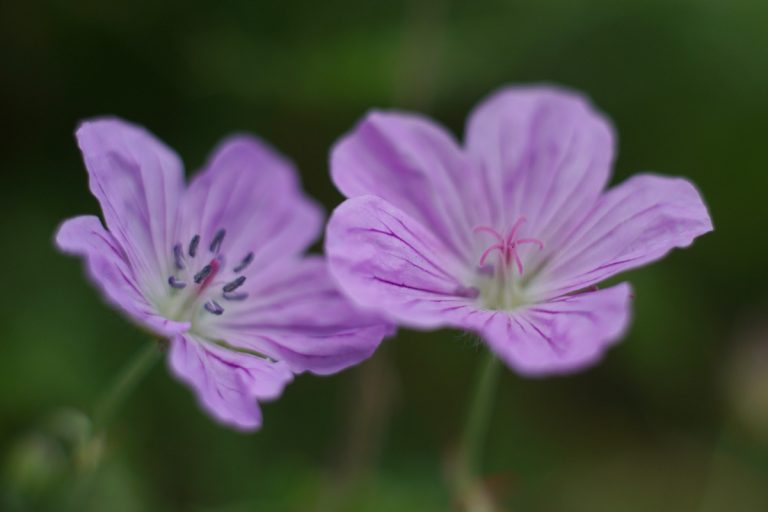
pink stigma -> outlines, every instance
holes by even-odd
[[[473,229],[475,234],[486,233],[491,235],[496,239],[496,243],[489,246],[481,255],[479,265],[484,266],[487,258],[495,251],[499,251],[506,265],[514,261],[519,274],[522,275],[524,270],[523,265],[517,250],[518,246],[526,244],[533,244],[538,246],[541,251],[544,247],[544,243],[540,240],[533,238],[515,238],[519,229],[527,220],[523,215],[514,224],[506,237],[502,236],[498,231],[488,226],[479,226]]]

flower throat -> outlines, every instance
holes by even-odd
[[[212,258],[195,272],[193,268],[194,261],[198,255],[201,238],[198,234],[194,235],[188,244],[185,252],[182,243],[175,244],[172,249],[175,271],[168,279],[168,284],[172,290],[170,316],[181,319],[189,316],[193,316],[199,302],[203,302],[202,310],[217,316],[224,314],[225,308],[206,291],[221,285],[221,292],[218,298],[227,301],[242,301],[248,298],[247,292],[237,291],[246,281],[246,276],[241,275],[229,280],[217,280],[225,269],[226,258],[220,253],[226,229],[219,229],[214,235],[208,247]],[[254,260],[253,252],[248,252],[231,271],[235,274],[240,274]],[[187,290],[189,284],[193,285]]]
[[[475,227],[473,231],[476,235],[486,234],[491,236],[494,240],[482,253],[478,261],[477,283],[479,299],[486,308],[497,310],[509,310],[514,309],[526,303],[522,282],[524,267],[518,248],[524,245],[536,245],[539,250],[543,250],[544,244],[541,240],[534,238],[517,238],[518,233],[523,224],[528,220],[522,215],[514,224],[506,236],[493,228],[485,225]],[[495,265],[488,262],[497,254],[497,259]]]

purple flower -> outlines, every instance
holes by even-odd
[[[326,251],[332,272],[343,291],[359,305],[380,311],[399,323],[421,329],[456,327],[478,332],[506,363],[524,375],[541,375],[574,371],[595,362],[605,349],[620,338],[629,324],[631,288],[625,283],[598,290],[596,284],[621,272],[657,260],[676,247],[688,247],[696,237],[713,229],[709,215],[696,188],[684,179],[642,174],[606,191],[616,148],[612,125],[579,94],[552,87],[511,87],[498,92],[480,104],[469,118],[463,149],[442,127],[423,117],[406,113],[372,112],[335,146],[331,157],[332,176],[339,190],[349,198],[334,212],[327,228]]]
[[[76,133],[89,175],[90,189],[101,204],[107,230],[96,216],[82,216],[65,221],[55,237],[60,250],[84,256],[90,276],[112,305],[155,334],[170,341],[169,363],[174,375],[194,389],[202,406],[218,421],[240,429],[255,429],[262,423],[258,401],[276,399],[296,372],[310,371],[319,374],[335,373],[368,357],[391,328],[368,314],[361,314],[335,288],[322,257],[301,255],[322,229],[322,215],[319,207],[302,193],[293,166],[256,138],[240,136],[225,140],[185,190],[183,165],[176,154],[144,129],[117,119],[99,119],[83,123]]]

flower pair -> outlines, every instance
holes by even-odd
[[[85,122],[76,133],[88,171],[91,190],[101,204],[106,228],[96,216],[68,219],[59,230],[56,243],[65,251],[84,256],[90,276],[110,302],[153,333],[170,341],[169,365],[175,375],[194,389],[202,406],[219,421],[239,429],[253,429],[262,423],[257,402],[276,398],[297,373],[331,374],[368,358],[395,323],[421,329],[456,327],[479,333],[497,355],[520,373],[537,375],[573,371],[593,362],[623,334],[629,320],[631,289],[626,283],[598,291],[595,285],[619,272],[651,262],[713,228],[707,210],[694,186],[682,179],[642,174],[606,191],[614,155],[614,134],[609,122],[578,94],[550,87],[506,88],[483,102],[469,117],[464,148],[437,124],[417,115],[373,112],[334,147],[331,160],[332,179],[347,199],[332,215],[326,230],[326,259],[302,254],[323,228],[320,208],[302,193],[293,166],[256,138],[240,136],[223,141],[204,168],[185,189],[183,167],[176,154],[143,129],[113,118]]]

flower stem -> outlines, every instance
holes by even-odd
[[[470,404],[458,456],[456,478],[456,489],[459,499],[464,505],[468,511],[481,510],[489,510],[488,506],[472,506],[480,500],[485,504],[488,500],[481,497],[482,492],[477,485],[477,479],[481,472],[482,454],[492,412],[495,392],[502,365],[492,352],[487,351],[479,369],[474,391]]]
[[[75,451],[74,460],[77,470],[74,476],[73,485],[69,495],[62,504],[62,510],[75,512],[87,509],[97,474],[100,468],[106,431],[122,404],[160,358],[162,354],[162,342],[152,341],[146,347],[142,347],[119,373],[113,382],[97,402],[92,412],[92,424],[90,435],[83,439]]]
[[[152,342],[138,352],[119,373],[116,378],[99,400],[94,408],[93,417],[94,434],[98,434],[106,430],[121,405],[142,380],[149,371],[162,356],[161,347],[157,342]]]

